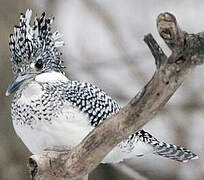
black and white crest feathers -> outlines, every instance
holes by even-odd
[[[54,19],[53,17],[49,18],[46,18],[45,13],[42,13],[41,17],[35,17],[32,25],[30,25],[31,18],[32,14],[32,11],[28,9],[25,14],[22,13],[20,17],[20,21],[19,25],[14,26],[14,33],[10,35],[9,44],[11,54],[11,58],[12,68],[15,75],[19,68],[39,57],[48,61],[54,61],[50,63],[54,63],[57,68],[60,68],[62,63],[60,60],[61,52],[56,48],[64,45],[64,41],[60,41],[57,39],[61,38],[61,34],[57,31],[53,33],[51,31],[51,26]]]

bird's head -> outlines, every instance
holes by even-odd
[[[15,26],[14,27],[14,33],[10,35],[9,44],[11,55],[10,62],[11,60],[12,69],[14,76],[14,80],[9,86],[7,90],[6,95],[8,95],[15,91],[22,84],[26,81],[32,80],[38,75],[45,72],[54,71],[61,71],[63,67],[60,59],[61,53],[57,48],[64,45],[64,42],[57,40],[62,37],[58,31],[51,33],[51,26],[54,18],[46,18],[43,12],[40,18],[36,17],[34,19],[33,25],[30,25],[31,18],[32,14],[32,10],[27,10],[25,14],[21,14],[20,19],[20,24]]]

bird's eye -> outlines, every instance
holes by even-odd
[[[38,59],[36,63],[35,64],[36,69],[39,70],[43,68],[43,63],[42,59]]]

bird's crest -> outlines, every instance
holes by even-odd
[[[19,25],[14,26],[14,33],[10,35],[9,44],[11,55],[11,59],[12,67],[14,74],[17,72],[20,67],[24,65],[29,63],[30,61],[34,61],[34,59],[40,56],[44,59],[46,59],[57,66],[59,68],[61,67],[61,63],[62,63],[60,60],[61,52],[56,48],[64,45],[64,42],[59,40],[60,37],[61,39],[61,34],[57,31],[53,33],[51,31],[51,26],[54,19],[53,17],[49,18],[45,18],[45,13],[42,13],[42,14],[39,18],[36,16],[32,25],[30,25],[31,18],[32,14],[32,11],[28,9],[25,14],[21,13]]]

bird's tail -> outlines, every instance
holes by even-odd
[[[164,157],[181,162],[188,162],[189,160],[198,159],[198,156],[189,150],[185,148],[178,146],[158,141],[157,139],[147,132],[143,130],[141,130],[137,132],[137,136],[139,137],[139,141],[141,141],[146,144],[151,146],[153,149],[152,153]]]
[[[117,163],[122,161],[125,159],[129,159],[137,157],[141,157],[145,155],[145,154],[149,154],[151,153],[174,160],[181,162],[187,162],[190,160],[196,159],[199,157],[198,156],[189,150],[185,149],[185,148],[170,144],[158,141],[157,139],[147,132],[143,130],[141,130],[130,136],[124,141],[120,143],[106,156],[102,162],[103,163]]]
[[[189,160],[198,159],[198,156],[189,150],[182,147],[170,144],[169,144],[162,142],[158,142],[153,145],[153,150],[154,148],[153,154],[159,155],[163,157],[164,157],[181,162],[188,162]]]

